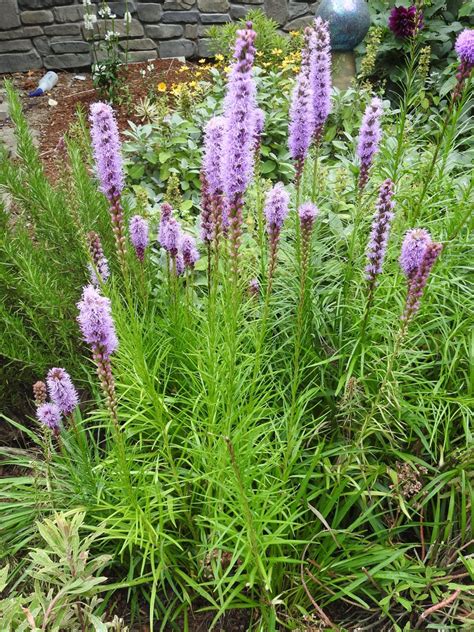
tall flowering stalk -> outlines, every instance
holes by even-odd
[[[380,122],[383,110],[382,102],[379,98],[374,97],[366,108],[361,125],[358,143],[357,152],[360,161],[359,182],[358,180],[359,191],[363,191],[367,183],[369,177],[369,173],[375,156],[378,152],[382,134]]]
[[[308,270],[311,246],[311,238],[315,222],[319,212],[318,208],[312,202],[306,202],[301,205],[298,210],[298,215],[300,224],[301,242],[301,289],[303,295]]]
[[[87,240],[90,254],[93,264],[89,264],[89,272],[92,285],[97,286],[106,282],[110,275],[110,271],[107,259],[104,254],[99,235],[95,231],[90,231],[87,235]]]
[[[459,67],[456,75],[457,79],[457,83],[453,95],[453,101],[456,101],[462,93],[465,82],[469,77],[474,66],[474,29],[464,29],[457,37],[455,45],[455,50],[459,59]]]
[[[66,417],[72,414],[79,402],[78,394],[68,373],[62,368],[53,368],[49,370],[46,381],[50,398],[52,401]]]
[[[308,76],[304,66],[298,75],[292,96],[289,116],[290,118],[288,144],[291,157],[295,164],[296,173],[295,184],[298,191],[300,184],[304,167],[305,160],[313,138],[314,122],[313,120],[312,93]]]
[[[167,249],[167,232],[168,222],[171,220],[173,211],[172,206],[168,202],[164,202],[161,207],[161,213],[158,232],[158,242],[162,248]]]
[[[267,293],[271,293],[275,269],[277,261],[277,255],[278,245],[283,224],[289,212],[289,203],[290,197],[283,184],[279,182],[267,193],[264,211],[270,250],[269,256],[268,273],[268,284]]]
[[[195,265],[199,259],[199,252],[196,246],[196,243],[194,238],[188,235],[184,235],[181,240],[180,248],[185,268],[190,270],[194,269]]]
[[[124,185],[124,180],[120,142],[117,124],[113,110],[107,103],[99,102],[91,104],[90,110],[91,135],[95,162],[101,190],[109,202],[113,230],[115,238],[118,257],[123,271],[126,271],[126,245],[124,219],[124,215],[121,203],[121,196]]]
[[[117,402],[110,358],[118,346],[118,342],[112,317],[110,300],[100,294],[94,286],[90,285],[84,288],[81,299],[78,303],[79,314],[77,318],[84,341],[91,347],[101,385],[107,400],[107,404],[116,428],[118,429]]]
[[[139,215],[135,215],[130,219],[129,226],[130,239],[135,251],[137,257],[142,264],[144,262],[145,252],[149,242],[149,225],[146,219]]]
[[[332,88],[331,71],[331,53],[329,23],[318,17],[314,21],[313,31],[310,40],[310,68],[309,77],[313,100],[314,133],[313,133],[315,144],[319,143],[321,139],[324,126],[331,111],[331,92]]]
[[[239,253],[243,221],[242,214],[244,194],[251,179],[253,169],[256,119],[256,89],[252,74],[253,64],[256,50],[254,45],[256,34],[248,21],[246,29],[238,30],[234,53],[234,62],[230,72],[224,105],[225,121],[222,148],[222,167],[223,189],[227,199],[233,276],[235,281],[239,274]]]

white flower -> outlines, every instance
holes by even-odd
[[[105,41],[110,41],[116,38],[117,36],[117,35],[114,30],[110,30],[106,32],[104,37]]]
[[[154,70],[154,66],[151,64],[149,65],[147,65],[146,69],[148,72],[152,72]]]
[[[144,77],[146,76],[146,71],[145,69],[141,69],[140,72],[141,76]]]
[[[130,12],[128,11],[127,10],[124,14],[124,18],[125,24],[130,24],[132,20],[132,16]]]
[[[87,30],[92,30],[94,27],[94,25],[97,21],[97,16],[94,14],[85,14],[84,17],[84,28]]]
[[[83,0],[83,6],[86,7],[91,6],[92,4],[91,0]]]
[[[103,18],[110,17],[111,17],[111,10],[109,6],[108,5],[104,5],[106,6],[101,7],[98,11],[99,16]]]

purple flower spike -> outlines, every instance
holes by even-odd
[[[460,64],[456,75],[457,81],[453,96],[453,101],[457,100],[463,89],[465,81],[468,79],[474,66],[474,29],[464,29],[457,37],[455,45],[455,50],[460,60]]]
[[[158,242],[162,248],[166,249],[168,237],[167,236],[167,229],[168,223],[172,217],[172,206],[166,202],[161,205],[161,214],[159,226],[158,237]]]
[[[297,78],[296,85],[293,92],[289,116],[290,118],[288,143],[290,154],[295,163],[296,169],[296,185],[298,186],[302,176],[305,160],[312,141],[314,129],[313,110],[313,97],[308,78],[305,71],[301,70]]]
[[[251,296],[255,298],[259,296],[260,292],[260,284],[258,278],[254,278],[250,280],[249,284],[248,291],[250,295]]]
[[[68,373],[62,368],[53,368],[48,372],[47,379],[47,383],[50,399],[59,409],[66,416],[71,414],[77,406],[79,400],[77,392]]]
[[[394,216],[393,211],[394,203],[392,199],[393,193],[393,182],[388,178],[381,186],[375,214],[373,220],[370,238],[367,249],[368,263],[365,270],[367,279],[371,287],[375,287],[378,275],[381,274],[390,233],[391,225]]]
[[[227,198],[229,215],[232,266],[234,278],[238,277],[239,271],[238,262],[243,219],[242,215],[243,197],[252,176],[255,150],[256,88],[252,75],[253,64],[256,50],[254,45],[256,34],[249,22],[246,29],[238,30],[234,54],[234,63],[230,72],[224,105],[225,121],[222,148],[222,163],[221,170],[223,182],[223,191]]]
[[[402,6],[392,8],[388,22],[389,27],[396,37],[403,39],[414,37],[423,27],[423,16],[421,11],[415,6],[413,5],[407,8]]]
[[[436,261],[442,250],[442,244],[435,242],[431,242],[427,246],[420,264],[409,285],[405,308],[402,319],[407,325],[416,314],[419,309],[424,291],[426,285],[431,271]]]
[[[359,189],[363,190],[368,180],[370,168],[373,162],[374,157],[379,150],[380,141],[382,136],[380,121],[383,110],[382,102],[379,98],[374,97],[366,109],[362,121],[358,143],[357,154],[360,160]]]
[[[314,22],[312,32],[309,37],[310,53],[310,60],[309,77],[313,100],[314,134],[315,141],[319,142],[326,121],[331,111],[331,92],[332,88],[331,71],[331,53],[329,24],[321,18],[317,17]]]
[[[289,202],[290,198],[289,194],[285,189],[282,183],[279,182],[267,193],[264,211],[266,220],[266,228],[269,239],[270,251],[268,274],[268,291],[271,292],[272,282],[277,260],[277,250],[281,229],[289,211]]]
[[[124,180],[118,128],[112,107],[105,103],[99,102],[91,105],[90,109],[91,135],[95,162],[102,191],[109,201],[112,223],[118,255],[123,272],[126,268],[126,254],[124,220],[123,210],[120,202],[120,198],[124,185]]]
[[[89,271],[92,285],[98,286],[102,283],[106,283],[106,282],[110,275],[110,271],[108,263],[103,251],[99,235],[95,231],[90,231],[87,235],[88,244],[91,257],[94,263],[94,267],[89,263]],[[97,275],[98,274],[100,278],[100,283]]]
[[[144,262],[145,251],[148,245],[149,239],[149,226],[147,220],[139,215],[136,215],[131,218],[129,225],[130,239],[140,262]]]
[[[199,255],[194,238],[188,235],[184,235],[181,241],[181,252],[183,259],[184,266],[188,269],[194,269],[195,265],[199,259]]]
[[[310,202],[306,202],[301,205],[298,211],[298,213],[302,230],[308,231],[310,232],[319,213],[318,208],[314,204]]]
[[[180,223],[173,217],[171,217],[166,224],[165,237],[163,244],[164,249],[173,257],[177,255],[179,248],[182,234],[181,229]]]
[[[209,120],[205,128],[204,144],[203,169],[208,185],[209,193],[213,195],[221,193],[223,188],[221,168],[222,156],[222,148],[225,120],[223,116],[215,116]]]
[[[107,103],[97,102],[90,106],[91,135],[94,155],[98,175],[101,185],[101,189],[111,203],[120,197],[124,184],[121,149],[117,124],[113,110]]]
[[[44,403],[37,408],[36,415],[38,420],[45,426],[52,430],[52,431],[56,436],[59,435],[60,429],[61,414],[60,410],[56,404],[52,403]]]
[[[257,107],[255,111],[255,117],[254,140],[254,148],[256,156],[260,153],[260,149],[262,136],[265,124],[265,120],[266,116],[264,111],[260,108]]]
[[[419,268],[427,247],[432,242],[431,235],[424,229],[417,228],[412,229],[407,232],[402,245],[399,261],[402,271],[409,281],[413,278]]]
[[[179,251],[176,256],[174,258],[176,275],[181,276],[184,272],[186,268],[185,265],[183,254]]]
[[[115,351],[118,345],[114,324],[111,313],[111,304],[109,299],[101,295],[96,288],[91,285],[84,287],[81,300],[78,304],[79,312],[77,319],[85,342],[91,346],[94,352],[98,350],[105,358],[109,358],[111,354]]]
[[[279,181],[267,194],[264,212],[266,218],[267,230],[270,240],[278,238],[285,219],[289,211],[289,202],[290,198],[289,193],[285,190],[284,185]]]

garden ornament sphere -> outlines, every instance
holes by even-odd
[[[314,15],[321,17],[329,23],[331,39],[331,49],[334,51],[352,51],[364,38],[370,26],[370,14],[366,0],[322,0]]]

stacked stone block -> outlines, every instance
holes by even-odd
[[[244,17],[250,9],[260,8],[277,21],[283,30],[288,31],[303,27],[311,21],[317,2],[307,2],[303,0],[244,0],[235,2],[227,0],[129,0],[128,9],[132,15],[132,21],[126,34],[122,20],[126,5],[124,1],[108,3],[113,13],[117,15],[116,29],[121,33],[121,47],[125,49],[127,37],[130,61],[145,61],[149,59],[173,57],[206,57],[210,55],[207,33],[210,26],[224,23]],[[80,68],[89,66],[91,62],[89,46],[84,37],[87,33],[83,29],[84,8],[81,0],[1,0],[0,27],[0,73],[22,71],[41,68],[54,69]]]

